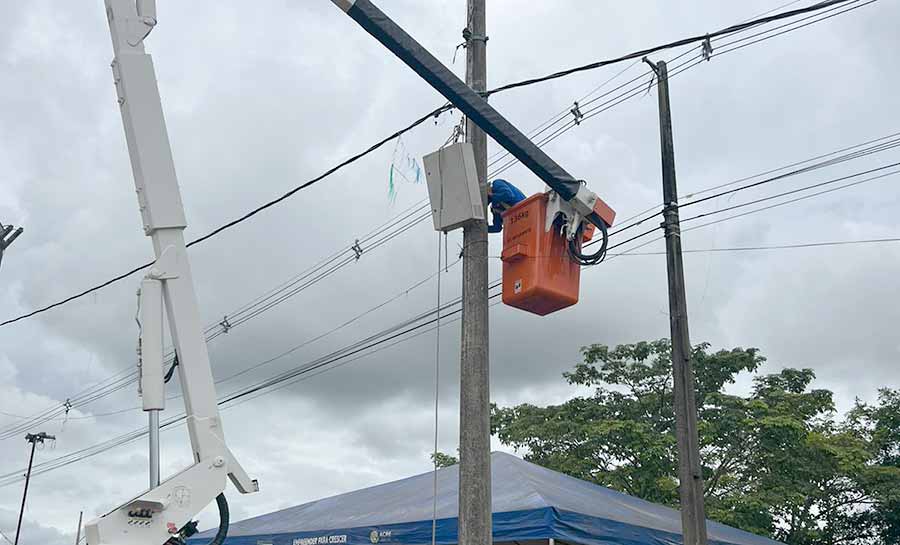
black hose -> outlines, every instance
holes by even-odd
[[[585,254],[581,253],[581,249],[583,228],[583,223],[578,229],[574,237],[569,241],[568,246],[569,252],[574,261],[584,266],[596,265],[603,261],[607,250],[609,237],[607,227],[604,221],[599,221],[599,227],[601,231],[602,239],[600,248],[594,254]]]
[[[227,536],[228,532],[230,516],[228,503],[227,502],[224,493],[220,493],[216,498],[220,521],[218,531],[217,533],[209,545],[223,545]]]
[[[228,532],[230,517],[229,508],[224,493],[220,493],[216,498],[220,521],[217,533],[208,545],[223,545]],[[166,541],[165,545],[185,545],[187,539],[194,535],[198,532],[198,521],[189,521],[179,530],[178,534]]]
[[[179,360],[176,352],[172,364],[168,371],[164,377],[164,383],[168,383],[171,379],[177,366],[179,365]]]

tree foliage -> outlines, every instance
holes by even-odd
[[[438,451],[431,454],[431,460],[435,467],[439,469],[449,467],[455,465],[459,463],[458,457]]]
[[[837,418],[831,391],[811,387],[815,376],[812,370],[785,369],[778,373],[761,375],[757,372],[765,360],[756,349],[740,348],[711,352],[707,343],[693,348],[701,452],[708,515],[712,519],[794,545],[900,543],[900,391],[882,390],[875,406],[858,402],[843,421]],[[525,452],[527,460],[652,501],[678,507],[678,491],[670,347],[667,339],[614,347],[595,345],[583,349],[584,361],[563,376],[574,387],[591,391],[559,405],[540,407],[528,404],[492,409],[492,430],[504,444]],[[745,397],[724,392],[740,373],[754,374],[752,392]]]

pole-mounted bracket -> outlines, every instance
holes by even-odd
[[[462,36],[466,43],[473,41],[481,41],[486,44],[489,39],[488,35],[477,35],[473,34],[469,28],[464,28],[462,32]]]

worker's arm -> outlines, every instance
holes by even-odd
[[[492,210],[492,222],[488,224],[488,233],[498,233],[502,231],[503,226],[503,222],[502,215]]]

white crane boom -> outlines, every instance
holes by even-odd
[[[88,545],[162,545],[225,489],[227,475],[241,494],[258,491],[258,483],[250,478],[226,446],[209,359],[183,234],[186,221],[151,56],[145,53],[143,41],[156,25],[155,0],[104,0],[115,54],[112,67],[145,234],[151,237],[156,259],[144,281],[159,282],[161,290],[149,289],[150,293],[161,291],[172,338],[179,361],[178,371],[183,391],[187,425],[194,455],[194,464],[130,501],[85,526]],[[147,384],[158,384],[161,369],[144,369],[151,379]],[[143,365],[161,366],[161,358],[153,356]],[[158,410],[159,404],[145,403],[147,410]],[[158,388],[144,394],[159,396]]]

